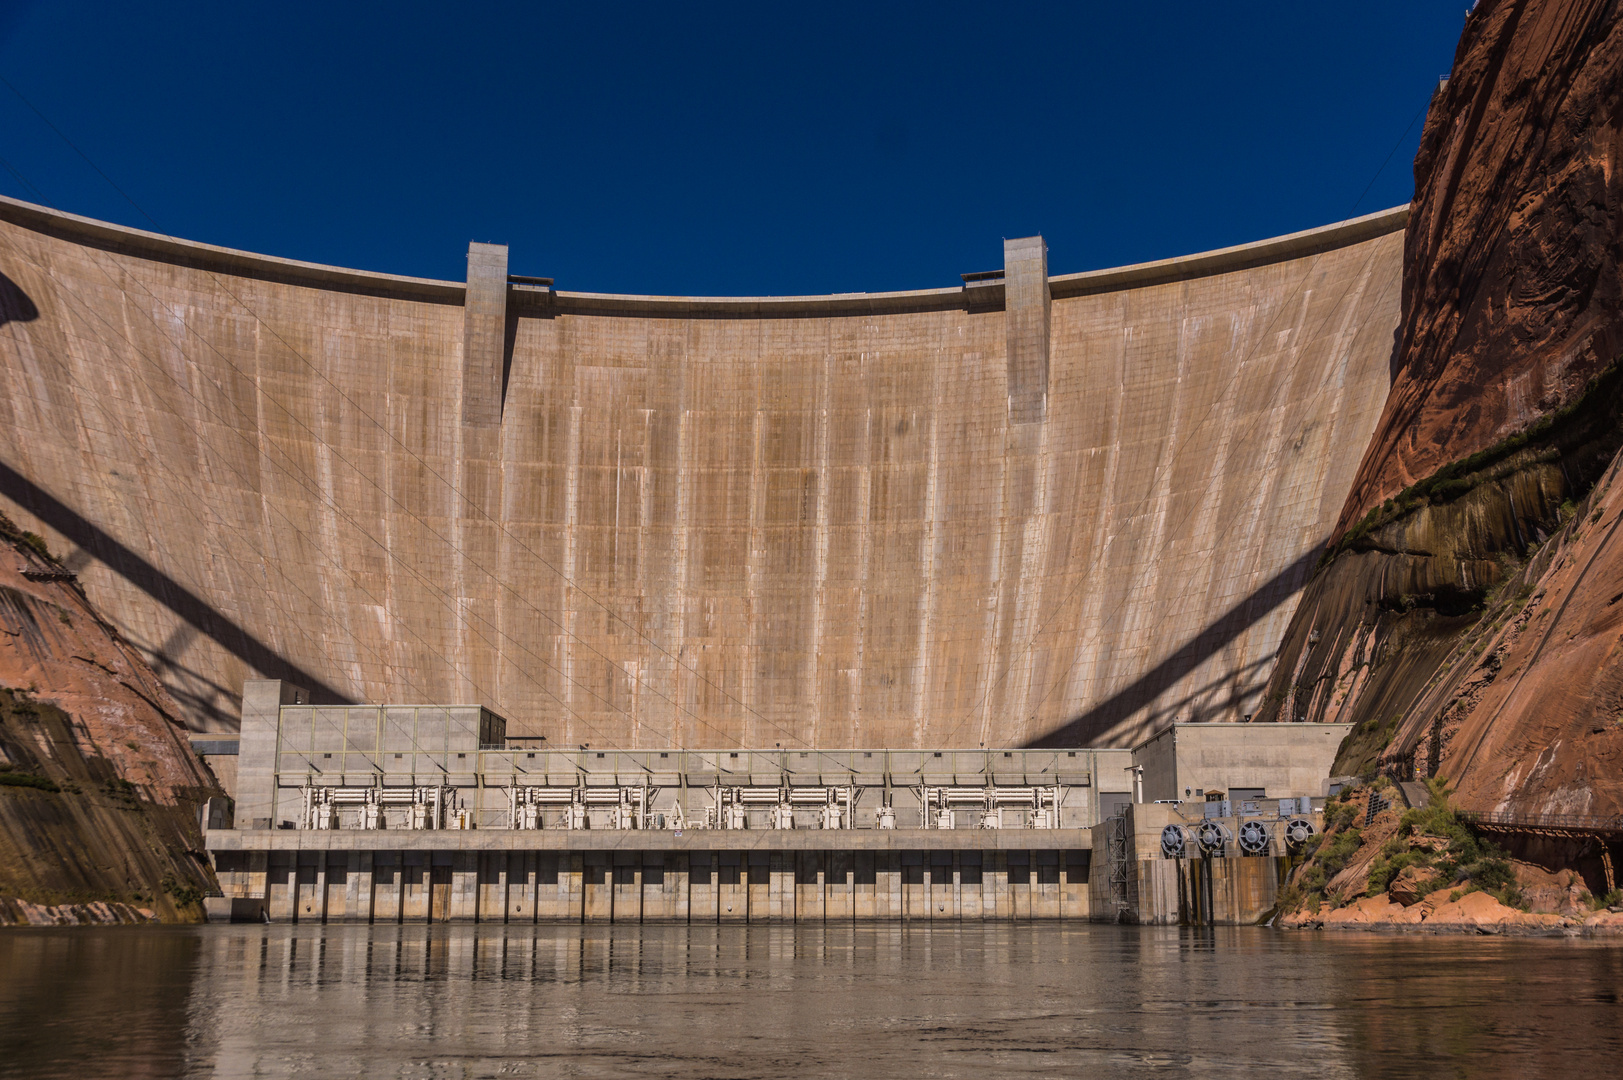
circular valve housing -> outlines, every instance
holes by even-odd
[[[1204,852],[1209,853],[1220,852],[1229,838],[1229,832],[1224,826],[1214,821],[1207,821],[1199,826],[1196,836],[1197,841]]]
[[[1184,856],[1186,841],[1184,831],[1179,825],[1168,825],[1162,829],[1160,841],[1163,856],[1167,858],[1180,858]]]
[[[1250,820],[1243,823],[1239,830],[1238,843],[1244,853],[1250,855],[1266,855],[1271,845],[1270,831],[1264,822],[1257,820]]]
[[[1294,818],[1288,822],[1285,828],[1285,838],[1289,847],[1293,849],[1301,847],[1314,835],[1315,831],[1313,824],[1306,818]]]

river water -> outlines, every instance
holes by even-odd
[[[1587,941],[1279,933],[1253,928],[1206,930],[976,923],[953,926],[388,926],[232,926],[0,931],[0,1077],[671,1077],[675,1078],[966,1077],[1617,1077],[1623,1060],[1623,945]]]

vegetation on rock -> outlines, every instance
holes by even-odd
[[[1407,907],[1444,888],[1455,898],[1480,889],[1508,907],[1526,908],[1513,865],[1505,852],[1476,833],[1450,808],[1448,787],[1441,779],[1429,781],[1430,804],[1397,812],[1396,806],[1377,811],[1373,821],[1368,821],[1370,800],[1391,792],[1391,781],[1382,779],[1373,784],[1342,792],[1328,801],[1325,812],[1325,831],[1306,849],[1303,860],[1293,871],[1281,902],[1281,910],[1319,912],[1323,906],[1340,907],[1360,897],[1391,893],[1393,900]],[[1393,888],[1402,879],[1402,889]]]
[[[1476,836],[1455,814],[1448,804],[1449,790],[1441,779],[1428,781],[1431,798],[1429,806],[1406,809],[1399,822],[1397,833],[1382,844],[1369,870],[1365,894],[1373,896],[1385,892],[1406,868],[1431,869],[1410,894],[1416,901],[1441,888],[1487,891],[1506,906],[1526,908],[1509,856],[1490,841]]]

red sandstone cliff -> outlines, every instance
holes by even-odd
[[[1526,815],[1623,813],[1623,479],[1623,147],[1623,4],[1598,0],[1484,0],[1468,20],[1451,77],[1432,104],[1416,165],[1417,190],[1406,239],[1403,316],[1394,354],[1392,392],[1341,517],[1339,540],[1313,578],[1285,638],[1260,719],[1354,721],[1339,769],[1449,778],[1461,808]],[[1577,846],[1547,845],[1545,863],[1576,864]]]
[[[1460,806],[1536,814],[1623,816],[1623,527],[1623,460],[1621,456],[1563,529],[1505,587],[1480,623],[1458,642],[1429,686],[1407,710],[1380,762],[1391,771],[1454,777]]]
[[[43,544],[0,516],[0,922],[53,920],[120,921],[151,915],[171,919],[200,918],[199,895],[213,883],[203,855],[196,806],[217,787],[189,747],[175,707],[152,670],[96,613],[70,575],[44,551]]]
[[[1415,165],[1416,194],[1406,230],[1403,314],[1392,363],[1393,387],[1341,517],[1341,532],[1374,506],[1447,463],[1485,448],[1574,399],[1591,377],[1614,360],[1623,346],[1623,32],[1617,0],[1482,0],[1467,22],[1450,79],[1432,102]]]

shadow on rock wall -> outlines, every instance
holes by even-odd
[[[0,326],[15,322],[30,322],[38,318],[39,310],[30,297],[6,275],[0,272]]]

